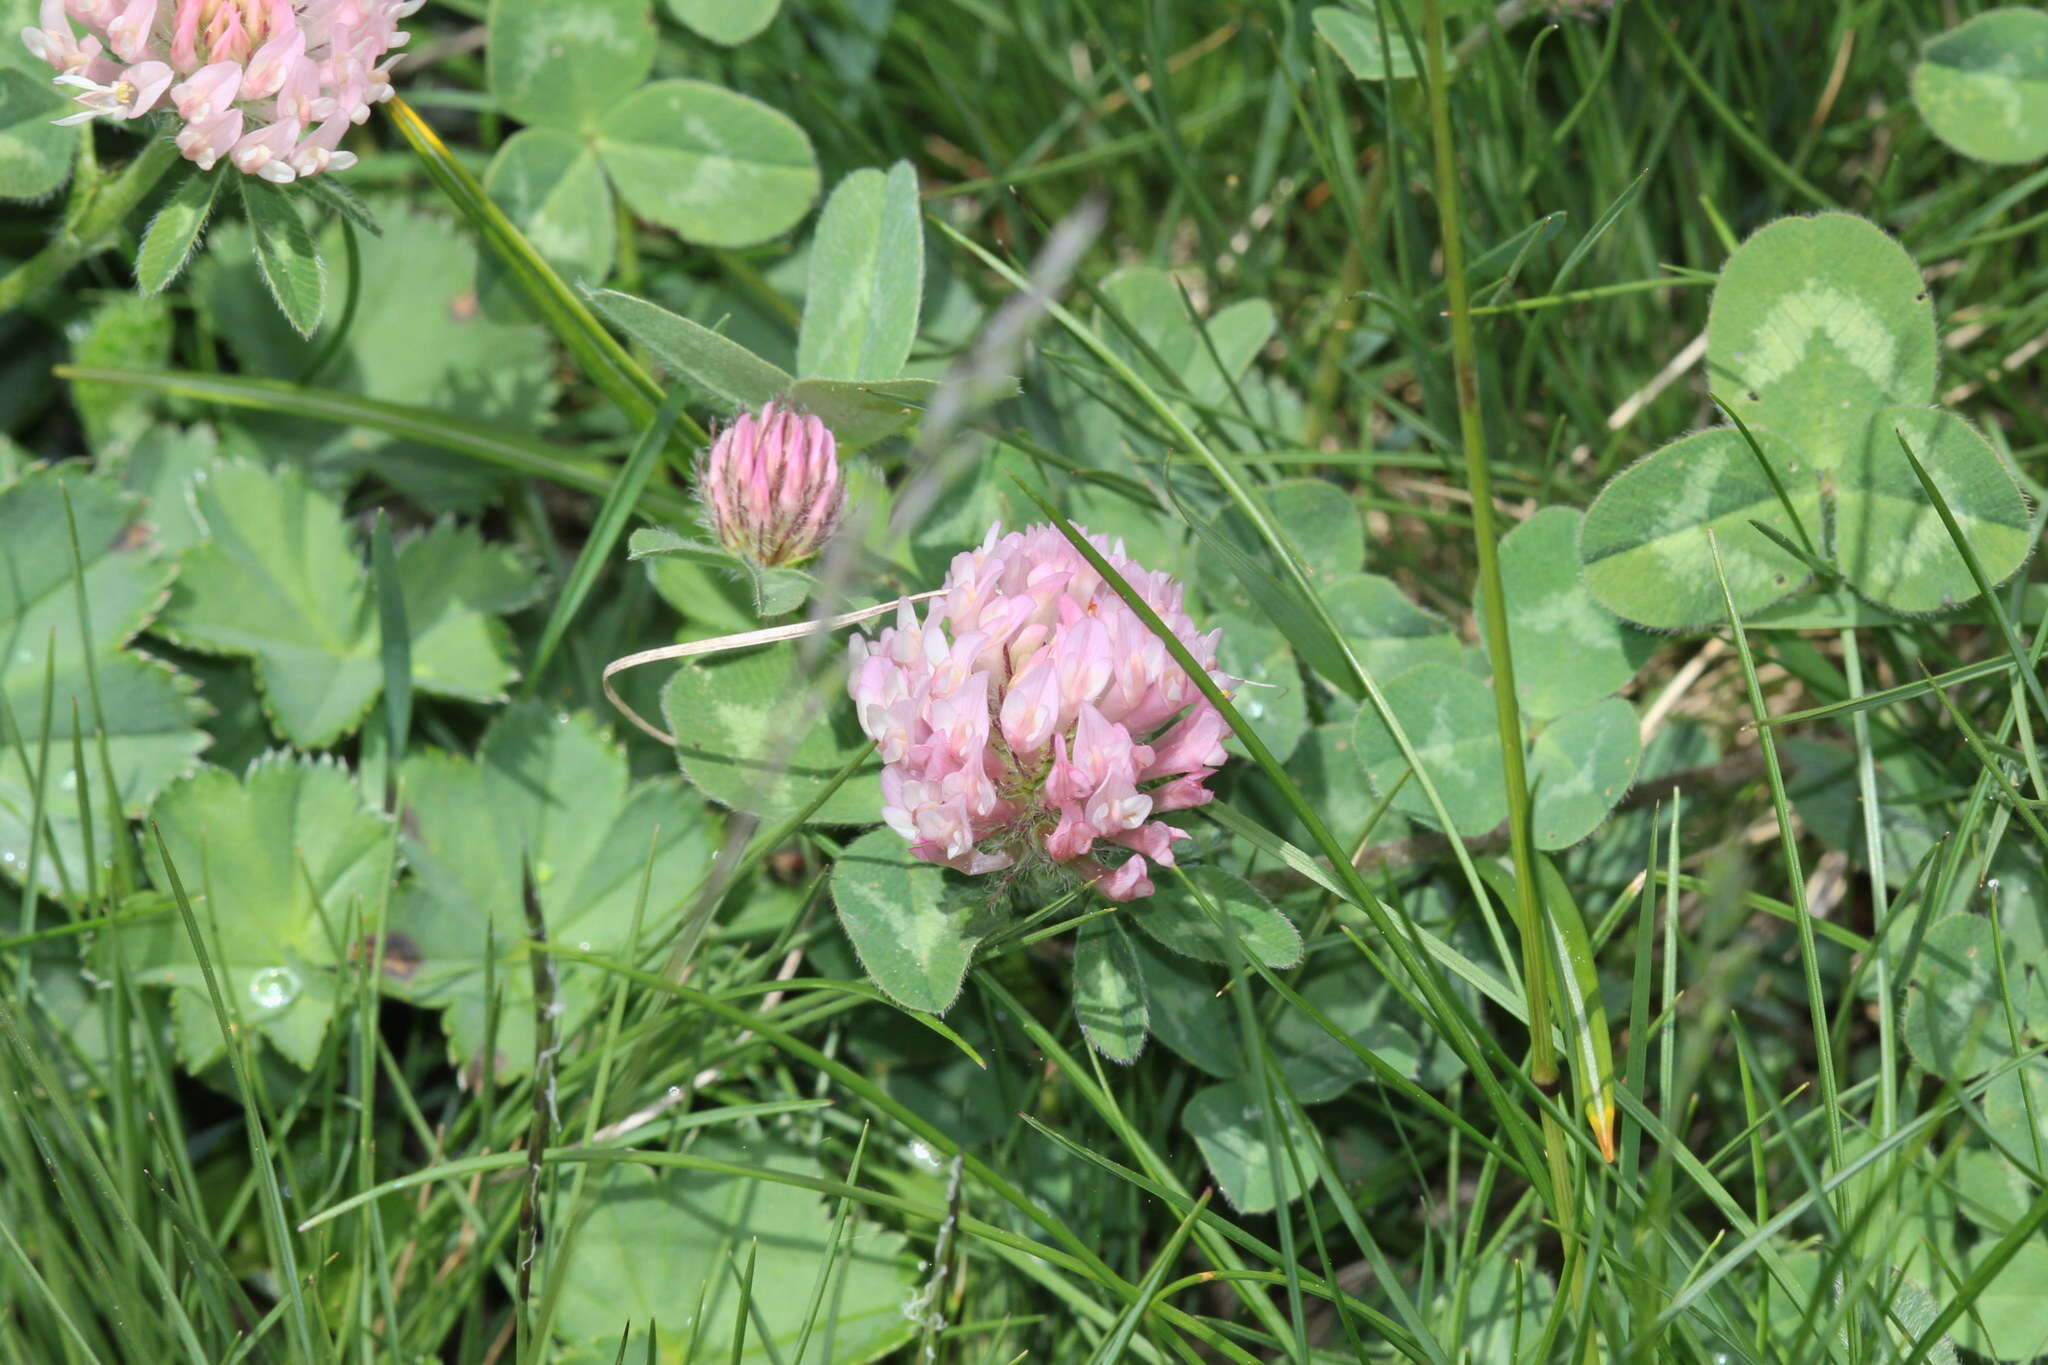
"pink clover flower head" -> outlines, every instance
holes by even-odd
[[[238,170],[279,183],[352,165],[356,157],[337,146],[347,127],[366,121],[372,105],[393,95],[387,58],[410,39],[396,25],[418,9],[423,0],[42,0],[37,25],[21,30],[26,48],[56,69],[56,83],[75,89],[80,111],[56,122],[74,123],[97,117],[130,120],[166,108],[184,124],[174,139],[182,154],[206,171],[226,157]]]
[[[770,401],[757,413],[745,413],[721,430],[697,470],[697,481],[709,530],[725,548],[763,568],[790,567],[814,556],[836,530],[845,499],[832,432],[819,418]]]
[[[1174,844],[1190,836],[1155,817],[1212,800],[1206,781],[1225,760],[1226,722],[1162,643],[1056,528],[1043,524],[1005,535],[997,525],[978,549],[958,555],[922,622],[908,600],[899,604],[895,625],[852,641],[849,692],[882,759],[883,817],[909,843],[914,857],[974,874],[1054,864],[1088,881],[1112,901],[1127,901],[1151,894],[1150,866],[1174,866]],[[1090,535],[1091,542],[1156,612],[1219,688],[1237,684],[1215,667],[1220,630],[1200,635],[1183,608],[1183,588],[1169,574],[1149,572],[1127,557],[1122,543]],[[1111,868],[1098,857],[1102,844],[1131,854]]]

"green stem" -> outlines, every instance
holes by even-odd
[[[1456,165],[1448,107],[1448,86],[1440,0],[1428,0],[1425,11],[1429,98],[1459,420],[1473,514],[1486,643],[1494,674],[1494,692],[1509,808],[1509,829],[1530,1036],[1530,1079],[1546,1093],[1557,1087],[1559,1069],[1551,1026],[1548,939],[1538,898],[1526,774],[1480,397],[1462,236]],[[1569,1219],[1568,1162],[1563,1136],[1546,1116],[1545,1136],[1557,1211]]]
[[[17,308],[42,289],[57,282],[73,266],[107,246],[131,212],[179,159],[178,149],[170,139],[152,138],[133,161],[117,176],[105,182],[84,200],[74,215],[41,250],[0,279],[0,314]]]

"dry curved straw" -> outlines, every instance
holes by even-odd
[[[923,602],[942,595],[942,589],[912,595],[835,616],[654,648],[614,659],[606,665],[600,678],[606,698],[641,731],[671,747],[677,745],[677,738],[647,721],[620,697],[612,685],[614,676],[630,669],[655,662],[693,658],[834,631],[892,612],[903,602]]]

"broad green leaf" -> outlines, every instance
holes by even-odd
[[[797,372],[807,378],[878,381],[898,377],[917,333],[923,290],[924,255],[917,180],[911,164],[898,161],[887,173],[871,169],[853,171],[836,186],[820,216],[812,242],[807,289],[798,340]]]
[[[643,527],[635,530],[628,539],[629,560],[666,560],[709,569],[745,580],[752,593],[755,614],[761,617],[784,615],[801,607],[818,584],[816,578],[803,570],[790,568],[764,568],[708,542],[687,539],[664,527]],[[653,577],[657,590],[688,614],[700,615],[701,599],[680,600],[670,591],[663,575]],[[736,623],[737,629],[748,629],[748,623]]]
[[[626,1361],[685,1365],[684,1344],[695,1342],[688,1361],[767,1365],[794,1361],[815,1285],[830,1259],[832,1280],[806,1359],[816,1365],[854,1365],[884,1359],[916,1333],[917,1323],[904,1312],[917,1280],[901,1234],[855,1218],[835,1244],[832,1214],[818,1194],[799,1188],[740,1176],[619,1164],[594,1166],[585,1193],[590,1212],[563,1267],[556,1330],[564,1342],[586,1345],[572,1365],[612,1365],[624,1340]],[[705,1135],[690,1146],[691,1155],[732,1163],[768,1167],[814,1179],[843,1178],[845,1172],[755,1135]],[[753,1293],[744,1350],[731,1349],[741,1282],[733,1267],[754,1257]],[[650,1336],[658,1340],[659,1354],[649,1352]]]
[[[1982,1147],[1968,1147],[1959,1154],[1952,1169],[1959,1211],[1977,1226],[1999,1236],[2008,1231],[2016,1214],[2025,1209],[2033,1193],[2028,1180],[2022,1171],[1998,1151]],[[2025,1146],[2017,1149],[2031,1160],[2032,1152]]]
[[[1810,471],[1834,470],[1863,448],[1872,410],[1887,404],[1928,402],[1934,392],[1936,343],[1932,306],[1914,260],[1896,241],[1865,220],[1841,212],[1773,222],[1749,237],[1724,265],[1709,313],[1707,371],[1712,390],[1753,429],[1764,428],[1789,443]]]
[[[312,336],[321,321],[325,286],[324,270],[320,256],[293,200],[281,188],[254,176],[241,176],[237,179],[260,273],[279,311],[292,329],[305,338]]]
[[[870,746],[845,692],[841,651],[834,649],[819,659],[804,659],[796,645],[779,644],[685,661],[661,693],[667,730],[677,738],[677,757],[684,774],[709,798],[772,822],[795,814],[823,791],[831,778]],[[809,818],[815,824],[872,824],[880,818],[879,760],[871,756]]]
[[[532,1065],[534,1040],[533,977],[522,888],[522,858],[531,859],[535,889],[551,942],[625,962],[673,937],[690,896],[706,879],[717,846],[716,827],[702,801],[675,776],[634,782],[620,745],[587,714],[559,715],[526,702],[500,713],[472,758],[430,750],[409,756],[401,768],[405,858],[414,875],[394,898],[387,924],[381,975],[385,990],[419,1005],[442,1010],[452,1050],[462,1062],[477,1057],[485,1039],[487,973],[501,996],[493,1068],[500,1075],[523,1074]],[[581,1028],[604,998],[612,978],[589,966],[558,962],[559,1033]],[[631,941],[634,909],[644,877],[648,888],[638,944]]]
[[[855,840],[834,862],[831,883],[839,920],[867,972],[876,985],[905,1007],[940,1014],[953,1004],[983,932],[977,892],[942,867],[914,859],[901,835],[880,827]]]
[[[1640,753],[1639,728],[1634,709],[1625,699],[1610,697],[1558,717],[1545,726],[1533,742],[1529,768],[1532,831],[1537,847],[1547,850],[1565,849],[1593,832],[1627,791],[1634,778]]]
[[[1388,984],[1364,958],[1353,954],[1340,967],[1319,969],[1297,989],[1300,996],[1328,1021],[1403,1075],[1415,1077],[1422,1051],[1413,1033],[1392,1015],[1398,1005]],[[1269,1039],[1283,1076],[1298,1102],[1307,1105],[1330,1101],[1372,1073],[1366,1062],[1306,1012],[1289,1002],[1271,1028]]]
[[[1240,1074],[1244,1068],[1234,1028],[1223,1026],[1217,994],[1221,979],[1205,965],[1165,951],[1144,935],[1130,935],[1130,939],[1141,973],[1147,1006],[1147,1025],[1150,1033],[1166,1047],[1212,1077],[1227,1078]]]
[[[2048,14],[2036,8],[2006,7],[1982,13],[1928,42],[1912,76],[1912,96],[1932,131],[1955,150],[1983,162],[2022,164],[2048,155]]]
[[[1358,759],[1355,741],[1357,708],[1348,704],[1331,708],[1341,719],[1310,728],[1287,764],[1287,772],[1339,841],[1350,847],[1367,834],[1367,823],[1382,804]],[[1375,843],[1403,837],[1410,832],[1407,814],[1390,807],[1383,812],[1369,834]],[[1295,829],[1294,842],[1307,843],[1306,831]]]
[[[620,194],[638,215],[676,231],[687,240],[709,246],[738,247],[764,242],[793,227],[808,209],[819,188],[819,172],[809,139],[794,121],[763,103],[717,86],[691,80],[665,80],[646,85],[608,108],[596,122],[596,148]]]
[[[160,368],[169,361],[172,339],[170,306],[163,300],[125,293],[114,295],[91,311],[72,343],[72,362],[78,366]],[[127,386],[73,380],[72,397],[92,450],[103,459],[117,459],[151,425],[162,402],[157,395]]]
[[[1790,595],[1812,577],[1806,565],[1750,525],[1759,521],[1798,545],[1799,533],[1753,451],[1734,428],[1716,428],[1684,437],[1648,455],[1609,481],[1587,511],[1578,542],[1586,587],[1597,601],[1626,620],[1657,630],[1685,630],[1722,623],[1726,611],[1707,533],[1714,533],[1732,601],[1745,615]],[[1773,467],[1816,550],[1823,525],[1818,486],[1811,463],[1780,437],[1757,429],[1757,447]]]
[[[1873,732],[1880,833],[1889,884],[1904,885],[1926,854],[1947,836],[1948,824],[1938,809],[1951,789],[1952,779],[1927,751],[1887,730]],[[1780,753],[1791,764],[1786,788],[1802,824],[1827,846],[1845,852],[1859,866],[1867,862],[1865,814],[1858,790],[1854,752],[1845,746],[1794,736],[1780,740]],[[1899,916],[1896,932],[1902,949],[1913,915]]]
[[[84,838],[78,811],[79,775],[72,769],[73,706],[84,729],[97,855],[110,859],[115,834],[102,819],[105,799],[92,736],[94,710],[86,663],[90,657],[107,723],[109,754],[122,810],[139,815],[169,782],[192,769],[207,738],[196,726],[205,712],[190,680],[148,655],[122,648],[154,615],[174,572],[170,560],[158,554],[134,499],[76,464],[34,470],[0,490],[0,695],[19,732],[0,733],[0,872],[15,883],[25,879],[30,855],[34,784],[21,765],[24,751],[34,763],[46,727],[51,741],[42,815],[55,837],[55,853],[44,839],[36,887],[54,897],[68,884],[75,898],[85,890]],[[77,523],[91,636],[82,637],[64,497],[67,488]],[[42,704],[46,667],[55,674],[51,708]]]
[[[138,289],[145,296],[157,295],[181,274],[200,239],[212,209],[218,189],[228,175],[192,172],[151,220],[138,249],[134,271]]]
[[[1182,886],[1178,878],[1163,879],[1156,895],[1131,907],[1126,914],[1153,939],[1178,954],[1208,962],[1237,965],[1239,945],[1256,960],[1270,967],[1290,967],[1302,961],[1302,943],[1299,931],[1267,898],[1241,879],[1216,867],[1196,866],[1185,871],[1195,890]],[[1221,923],[1212,917],[1200,898],[1206,898]]]
[[[1222,630],[1217,663],[1226,673],[1245,680],[1235,691],[1236,706],[1276,759],[1284,763],[1300,742],[1308,724],[1305,688],[1296,655],[1278,630],[1264,620],[1249,614],[1227,614],[1216,617],[1213,624]],[[1228,742],[1235,751],[1243,748],[1234,738]]]
[[[1959,1345],[1999,1361],[2033,1361],[2048,1353],[2048,1316],[2042,1312],[2043,1285],[2048,1285],[2048,1238],[2037,1235],[2025,1243],[1993,1279],[1953,1329]],[[1957,1272],[1966,1278],[1987,1258],[1995,1242],[1987,1238],[1969,1251]],[[2017,1206],[2021,1207],[2039,1192],[2031,1190]]]
[[[2030,1159],[2037,1153],[2048,1154],[2048,1062],[2037,1056],[2017,1069],[2003,1073],[1990,1082],[1982,1103],[1987,1127],[2005,1147]],[[2048,1020],[2037,1018],[2032,1022],[2037,1036],[2048,1036]]]
[[[1577,550],[1582,514],[1573,508],[1551,507],[1539,512],[1503,537],[1499,549],[1517,693],[1525,712],[1538,719],[1558,716],[1624,686],[1658,646],[1658,639],[1619,620],[1596,601],[1581,580]],[[1475,615],[1484,611],[1475,593]]]
[[[54,71],[36,61],[37,72],[0,64],[0,200],[37,200],[61,187],[68,178],[80,131],[76,126],[55,126],[54,120],[75,111],[62,88],[53,84]],[[21,46],[16,25],[6,28],[4,41],[18,50]],[[30,11],[22,6],[22,18],[27,19]]]
[[[302,748],[325,748],[355,728],[381,690],[379,631],[363,565],[335,502],[309,488],[295,469],[271,473],[243,463],[221,463],[193,488],[194,505],[208,536],[184,555],[181,575],[158,629],[185,649],[253,658],[267,713],[280,734]],[[537,588],[531,569],[515,550],[484,544],[475,532],[445,523],[401,546],[398,559],[411,632],[415,687],[425,692],[477,701],[500,700],[516,676],[509,634],[496,616],[525,604]]]
[[[501,323],[481,309],[476,293],[477,251],[473,237],[442,217],[385,200],[378,205],[383,235],[358,234],[362,278],[358,307],[336,354],[310,381],[316,386],[460,416],[486,426],[533,432],[545,429],[556,390],[554,352],[544,329],[524,319]],[[266,462],[288,460],[304,465],[315,482],[334,490],[351,483],[367,468],[427,506],[448,510],[482,509],[507,483],[497,466],[368,428],[243,412],[235,424],[257,436]],[[332,315],[310,341],[289,330],[263,295],[245,227],[217,224],[189,278],[202,315],[229,344],[245,372],[296,382],[317,353],[335,339],[341,318]],[[331,222],[321,233],[321,252],[330,262],[343,260],[342,229]]]
[[[333,761],[278,754],[260,759],[243,778],[211,767],[168,788],[150,811],[187,894],[231,1020],[255,1032],[301,1069],[313,1065],[346,980],[338,971],[351,959],[345,933],[375,916],[393,873],[394,842],[388,822],[368,806],[343,766]],[[173,1016],[180,1055],[188,1068],[199,1071],[221,1055],[223,1043],[198,958],[181,915],[173,914],[131,929],[129,959],[140,982],[174,987]],[[150,880],[162,891],[170,886],[151,841],[148,848]]]
[[[669,12],[681,23],[705,39],[729,47],[744,43],[761,33],[774,20],[782,0],[664,0]]]
[[[1836,560],[1852,586],[1884,607],[1905,613],[1941,611],[1978,596],[1969,568],[1899,446],[1902,436],[1936,485],[1991,583],[2003,582],[2021,567],[2033,547],[2034,531],[2026,500],[2010,469],[1976,431],[1960,417],[1937,409],[1904,406],[1881,409],[1873,418],[1869,441],[1837,471],[1832,522]]]
[[[488,19],[488,75],[499,107],[523,123],[581,133],[643,81],[652,67],[657,35],[647,0],[491,0]]]
[[[1083,1034],[1095,1050],[1113,1061],[1130,1064],[1142,1053],[1147,1033],[1148,1011],[1141,971],[1131,939],[1114,918],[1101,918],[1083,925],[1076,935],[1073,972],[1073,1008]]]
[[[484,174],[483,186],[546,262],[573,285],[599,286],[611,272],[618,233],[611,194],[597,159],[578,137],[558,129],[535,127],[518,132],[501,146]],[[495,264],[495,257],[486,257],[484,264]]]
[[[1413,78],[1418,73],[1399,18],[1393,11],[1385,15],[1386,42],[1382,44],[1381,19],[1372,0],[1364,0],[1360,8],[1320,6],[1311,13],[1317,34],[1338,54],[1355,79],[1374,82]],[[1419,48],[1423,36],[1417,30],[1413,34]]]
[[[1187,300],[1171,274],[1155,267],[1133,267],[1116,272],[1101,288],[1107,302],[1136,335],[1135,339],[1105,313],[1096,329],[1141,378],[1167,398],[1190,421],[1202,420],[1195,405],[1231,413],[1239,412],[1232,389],[1273,333],[1277,318],[1271,305],[1263,300],[1244,300],[1219,308],[1199,327]]]
[[[2012,1056],[2012,1041],[2000,992],[1999,954],[2002,942],[1988,918],[1969,914],[1949,916],[1927,929],[1913,968],[1905,1006],[1903,1036],[1915,1061],[1938,1077],[1959,1083]],[[2016,993],[2021,980],[2020,966],[2007,955],[2005,978]]]
[[[1442,800],[1457,835],[1470,838],[1485,834],[1506,818],[1507,812],[1495,700],[1487,684],[1461,668],[1425,663],[1381,685],[1383,695]],[[1408,763],[1373,706],[1362,706],[1354,726],[1355,755],[1375,793],[1386,794],[1408,771]],[[1394,808],[1434,824],[1434,816],[1419,783],[1411,777],[1394,797]]]
[[[1391,579],[1371,574],[1349,574],[1334,580],[1324,591],[1324,601],[1338,627],[1369,674],[1381,683],[1423,663],[1457,664],[1461,656],[1460,641],[1446,620],[1412,602]]]
[[[793,381],[787,372],[713,330],[644,300],[610,289],[592,294],[592,305],[615,325],[649,350],[658,362],[674,376],[737,408],[755,408],[787,394]]]
[[[1228,571],[1228,581],[1217,575],[1212,593],[1230,601],[1236,589],[1242,589],[1244,602],[1279,629],[1304,662],[1353,697],[1361,695],[1338,639],[1291,582],[1285,582],[1268,566],[1272,557],[1262,549],[1248,551],[1217,526],[1176,500],[1176,508],[1203,547],[1211,552],[1220,569]]]
[[[1273,521],[1278,525],[1319,590],[1357,573],[1365,557],[1364,529],[1356,505],[1344,488],[1322,479],[1290,479],[1269,484],[1258,490]],[[1234,506],[1223,513],[1219,524],[1251,552],[1261,543],[1250,523]]]
[[[1522,1365],[1532,1352],[1532,1343],[1541,1341],[1555,1295],[1552,1281],[1545,1272],[1506,1254],[1469,1258],[1470,1274],[1462,1286],[1462,1302],[1448,1286],[1431,1305],[1431,1325],[1440,1333],[1458,1332],[1458,1359],[1466,1365]]]
[[[820,418],[832,429],[841,451],[860,449],[914,426],[938,390],[936,381],[912,378],[869,382],[812,379],[796,381],[789,390],[794,405]],[[982,397],[990,403],[1014,396],[1018,391],[1016,380],[1005,377]]]
[[[1265,1101],[1248,1080],[1236,1079],[1207,1087],[1191,1096],[1183,1111],[1182,1124],[1194,1138],[1211,1173],[1231,1206],[1243,1213],[1267,1213],[1302,1196],[1304,1179],[1312,1185],[1318,1172],[1311,1155],[1305,1150],[1275,1152],[1266,1139]],[[1275,1115],[1274,1125],[1284,1142],[1292,1135],[1292,1122],[1284,1115]],[[1275,1183],[1275,1162],[1278,1166],[1279,1184]]]

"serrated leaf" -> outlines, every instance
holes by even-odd
[[[1484,681],[1457,667],[1425,663],[1382,685],[1382,694],[1436,788],[1453,823],[1453,833],[1470,838],[1487,833],[1507,817],[1497,715],[1491,690]],[[1408,773],[1408,764],[1374,707],[1362,706],[1354,727],[1354,753],[1375,793],[1385,795]],[[1393,808],[1434,823],[1435,817],[1418,782],[1411,777],[1394,797]]]
[[[737,408],[755,408],[788,394],[794,379],[788,373],[721,334],[650,302],[611,289],[591,294],[592,304],[610,321],[649,350],[672,375]]]
[[[208,740],[196,726],[205,713],[191,681],[161,662],[123,646],[156,614],[174,567],[156,548],[134,502],[108,481],[70,465],[34,470],[0,491],[0,696],[20,733],[0,733],[0,872],[17,883],[27,875],[35,791],[19,760],[25,750],[32,763],[48,727],[51,759],[42,813],[56,840],[54,852],[45,839],[35,885],[52,897],[68,884],[75,899],[85,890],[84,837],[78,810],[79,775],[72,770],[73,706],[85,731],[89,782],[94,798],[94,846],[104,860],[116,835],[103,822],[104,799],[91,736],[94,710],[87,669],[88,656],[97,678],[108,731],[108,749],[123,811],[139,815],[168,783],[191,768]],[[81,636],[64,499],[67,488],[78,528],[92,635]],[[47,713],[42,702],[46,667],[54,670],[53,704]]]
[[[1529,781],[1533,838],[1540,849],[1558,850],[1580,841],[1596,829],[1632,784],[1640,755],[1639,728],[1634,708],[1624,699],[1611,697],[1555,718],[1537,735],[1530,752]]]
[[[1503,537],[1499,549],[1517,693],[1525,713],[1538,718],[1555,717],[1624,686],[1655,650],[1659,640],[1619,620],[1597,602],[1581,580],[1577,548],[1583,515],[1574,508],[1550,507],[1539,512]],[[1475,593],[1474,614],[1484,614],[1482,595]]]
[[[40,74],[0,64],[0,200],[36,200],[57,190],[67,181],[80,132],[76,126],[55,126],[54,120],[72,111],[63,91],[52,84],[50,70],[39,61]],[[4,40],[27,55],[11,26]]]
[[[138,249],[134,271],[138,289],[145,297],[159,294],[182,273],[200,239],[225,176],[194,172],[188,176],[152,219]]]
[[[657,35],[647,0],[492,0],[489,11],[487,67],[492,91],[503,110],[527,124],[580,133],[643,81],[652,67]]]
[[[800,669],[797,645],[779,644],[685,661],[662,692],[662,709],[669,732],[677,737],[677,758],[685,775],[709,798],[772,822],[795,814],[822,791],[832,777],[870,746],[847,698],[837,651]],[[880,815],[879,759],[872,756],[809,817],[816,824],[872,824]]]
[[[2025,499],[2010,469],[1969,423],[1949,412],[1923,407],[1889,407],[1875,413],[1868,442],[1836,472],[1832,523],[1836,561],[1853,587],[1889,609],[1910,613],[1937,612],[1979,596],[1969,569],[1898,444],[1902,436],[1934,482],[1992,584],[2006,581],[2024,562],[2033,548],[2034,528]]]
[[[690,1361],[766,1365],[795,1360],[811,1305],[810,1289],[829,1262],[832,1280],[808,1359],[846,1365],[884,1359],[914,1335],[918,1324],[904,1312],[915,1281],[902,1234],[855,1219],[838,1235],[826,1204],[812,1190],[734,1175],[614,1165],[596,1167],[585,1190],[590,1210],[576,1240],[577,1254],[564,1264],[556,1331],[563,1340],[585,1346],[563,1365],[612,1365],[624,1341],[626,1361],[684,1365],[684,1343],[694,1342]],[[775,1141],[749,1135],[739,1142],[709,1133],[691,1145],[691,1154],[737,1164],[768,1166],[812,1180],[844,1175]],[[734,1258],[753,1257],[754,1283],[744,1349],[733,1352],[733,1334],[741,1290]]]
[[[746,42],[763,32],[774,19],[780,7],[781,0],[664,0],[669,12],[682,24],[709,41],[730,47]]]
[[[1154,896],[1131,907],[1126,914],[1153,939],[1178,954],[1208,962],[1233,965],[1239,964],[1238,947],[1269,967],[1290,967],[1300,962],[1303,950],[1300,932],[1265,896],[1238,877],[1215,867],[1198,866],[1185,870],[1193,890],[1182,886],[1177,878],[1166,881]],[[1211,907],[1223,923],[1211,917]]]
[[[819,172],[809,139],[798,124],[765,104],[715,85],[689,80],[664,80],[645,85],[606,109],[595,121],[595,146],[618,191],[637,214],[704,246],[751,246],[775,237],[799,222],[819,190]]]
[[[1733,428],[1716,428],[1684,437],[1643,458],[1610,481],[1588,509],[1578,538],[1585,585],[1598,602],[1624,619],[1655,630],[1691,629],[1723,622],[1726,611],[1707,533],[1715,535],[1730,594],[1738,611],[1747,614],[1788,596],[1812,577],[1805,564],[1749,525],[1756,520],[1799,544],[1798,529],[1747,442]],[[1822,534],[1819,487],[1810,463],[1789,443],[1769,431],[1753,430],[1758,448],[1776,472],[1809,538]]]
[[[1946,143],[1966,156],[1991,163],[2024,164],[2048,155],[2048,14],[2034,8],[2006,7],[1982,13],[1928,42],[1912,76],[1913,98],[1931,129]]]
[[[870,978],[893,999],[911,1009],[941,1014],[953,1004],[982,933],[977,898],[941,867],[914,859],[901,835],[885,828],[872,830],[848,847],[834,862],[831,883],[839,920]]]
[[[186,649],[252,658],[268,712],[279,734],[303,748],[324,748],[354,730],[382,689],[380,635],[363,564],[334,501],[312,490],[294,468],[273,473],[244,463],[221,463],[195,487],[192,500],[208,536],[184,555],[182,573],[158,629]],[[529,601],[536,587],[530,567],[512,550],[485,545],[475,532],[444,524],[407,542],[397,553],[411,631],[414,685],[425,692],[480,701],[499,700],[516,676],[508,633],[494,617]]]
[[[1961,1082],[2014,1055],[2002,998],[2000,976],[2016,991],[2021,981],[2020,966],[2007,955],[2003,974],[1997,956],[2006,949],[1990,921],[1980,915],[1952,915],[1927,928],[1907,991],[1902,1034],[1914,1060],[1933,1074],[1953,1082]]]
[[[915,340],[922,298],[924,255],[916,173],[908,162],[898,162],[886,173],[868,168],[849,173],[832,192],[819,218],[810,253],[808,283],[798,341],[797,372],[807,378],[878,381],[897,378]]]
[[[1148,1024],[1147,1002],[1140,969],[1131,940],[1116,920],[1102,917],[1084,924],[1076,935],[1073,974],[1073,1007],[1077,1021],[1091,1046],[1103,1056],[1125,1065],[1134,1062],[1143,1050]]]
[[[291,199],[278,187],[253,176],[242,176],[238,181],[260,272],[277,307],[291,327],[300,335],[310,338],[320,323],[324,298],[324,269],[312,238]]]
[[[623,961],[634,961],[630,931],[643,877],[648,877],[639,948],[671,940],[691,895],[707,875],[717,846],[716,825],[701,800],[675,777],[633,783],[624,751],[588,714],[560,715],[524,702],[499,714],[471,759],[435,751],[412,754],[401,767],[406,860],[414,875],[395,896],[388,921],[382,975],[386,990],[425,1007],[440,1009],[455,1057],[467,1062],[481,1051],[485,1034],[487,969],[501,995],[494,1069],[498,1075],[525,1074],[533,1061],[534,1025],[532,975],[522,894],[522,857],[531,860],[535,888],[551,942]],[[566,961],[558,965],[559,1032],[574,1033],[596,1011],[610,977]]]
[[[298,1067],[311,1067],[335,1011],[347,926],[375,913],[392,875],[394,846],[389,823],[367,805],[345,769],[333,762],[274,754],[259,760],[242,780],[220,769],[207,769],[166,789],[150,811],[188,895],[231,1018],[267,1040]],[[196,1072],[221,1055],[222,1043],[197,956],[181,916],[174,914],[132,929],[128,958],[139,982],[175,987],[174,1018],[181,1060]],[[148,864],[152,883],[162,890],[170,885],[151,843]]]
[[[1304,1177],[1311,1187],[1318,1173],[1312,1157],[1307,1152],[1274,1151],[1266,1139],[1265,1102],[1248,1080],[1239,1079],[1212,1085],[1192,1095],[1184,1109],[1181,1124],[1195,1140],[1213,1177],[1232,1207],[1244,1213],[1265,1213],[1301,1197]],[[1275,1117],[1275,1126],[1284,1143],[1292,1135],[1294,1126],[1285,1115]],[[1276,1163],[1280,1182],[1274,1183]]]
[[[1749,237],[1724,266],[1709,309],[1707,372],[1713,391],[1753,430],[1764,428],[1791,445],[1805,468],[1832,471],[1863,449],[1874,409],[1888,404],[1925,403],[1933,396],[1937,350],[1932,306],[1912,256],[1879,228],[1850,214],[1827,213],[1772,222]]]

